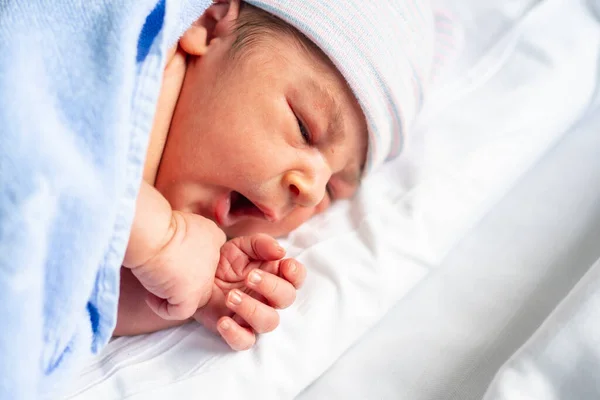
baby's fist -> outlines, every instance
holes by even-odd
[[[213,294],[209,303],[196,314],[195,318],[209,328],[218,332],[233,350],[242,350],[250,348],[255,342],[257,333],[263,333],[271,331],[279,325],[279,316],[277,310],[290,306],[295,299],[297,290],[303,282],[306,274],[304,266],[296,260],[283,258],[285,252],[271,236],[259,235],[240,237],[228,241],[221,249],[221,255],[216,273]]]
[[[196,214],[174,211],[172,215],[171,229],[172,235],[164,246],[157,254],[140,266],[132,268],[132,272],[149,292],[146,302],[151,309],[161,318],[169,320],[181,320],[189,318],[196,312],[197,308],[205,304],[211,296],[215,271],[220,255],[220,249],[225,241],[225,234],[211,221]]]

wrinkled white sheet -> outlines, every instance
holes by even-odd
[[[600,368],[600,331],[599,327],[600,313],[600,258],[581,281],[533,336],[499,372],[485,396],[485,400],[502,400],[541,399],[548,400],[571,399],[600,399],[600,384],[597,379]]]
[[[600,399],[600,384],[598,377],[600,368],[600,225],[587,237],[598,258],[594,264],[575,287],[523,346],[502,368],[495,378],[486,395],[485,400],[540,399],[550,400],[567,399]],[[600,215],[600,172],[600,162],[597,162],[594,170],[587,174],[588,182],[597,193],[595,206],[596,216]],[[588,136],[598,137],[600,130],[600,103],[590,121]],[[600,139],[595,142],[595,158],[599,159]],[[571,260],[565,260],[562,267],[569,270],[574,266]],[[577,153],[578,159],[586,152]]]
[[[341,354],[384,316],[387,311],[436,268],[456,243],[568,129],[586,108],[594,87],[598,42],[598,28],[586,16],[579,1],[546,0],[542,2],[501,2],[489,8],[474,7],[482,21],[473,20],[479,40],[477,46],[466,47],[462,62],[469,72],[441,87],[405,157],[366,182],[361,193],[354,201],[340,204],[289,236],[288,249],[309,267],[309,277],[294,306],[282,314],[282,325],[276,332],[262,337],[254,350],[243,353],[229,353],[220,341],[193,324],[151,335],[113,340],[103,353],[89,364],[72,386],[69,398],[91,399],[130,398],[242,398],[281,399],[294,397],[332,365]],[[467,23],[467,35],[474,33]],[[528,10],[527,16],[521,19],[519,15]]]

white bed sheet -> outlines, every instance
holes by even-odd
[[[485,400],[516,400],[539,399],[549,400],[572,399],[600,399],[600,384],[597,379],[600,368],[600,335],[598,322],[600,318],[600,258],[590,269],[574,289],[528,341],[500,371],[490,386],[485,396]]]
[[[600,254],[600,107],[585,118],[547,154],[453,250],[439,268],[394,307],[379,324],[337,361],[335,365],[300,396],[301,400],[331,398],[356,399],[460,400],[481,399],[496,372],[514,352],[524,344]],[[539,339],[528,344],[499,374],[487,398],[509,400],[595,399],[600,397],[597,375],[600,363],[597,315],[600,291],[600,264],[580,294],[573,298],[534,336]],[[570,315],[574,321],[567,326]]]
[[[503,23],[494,25],[492,31],[479,30],[479,37],[497,45],[466,49],[465,55],[485,52],[485,57],[466,76],[438,91],[436,107],[428,110],[422,132],[409,149],[407,156],[367,181],[361,194],[352,202],[340,204],[289,236],[288,249],[310,268],[309,278],[295,305],[282,314],[282,324],[278,331],[261,338],[255,349],[244,353],[231,353],[214,337],[191,325],[136,338],[121,338],[111,342],[106,350],[89,364],[72,386],[68,398],[197,398],[292,398],[323,373],[337,358],[406,294],[436,267],[456,242],[485,214],[525,171],[551,147],[584,110],[592,93],[598,47],[598,30],[572,1],[547,0],[542,2],[498,2],[513,12],[538,4],[515,30],[510,22],[512,14],[502,13],[499,5],[491,7]],[[548,18],[559,18],[565,31],[543,25]],[[557,93],[570,93],[568,101]]]
[[[557,400],[562,399],[600,399],[600,385],[597,374],[600,370],[600,337],[599,333],[600,307],[600,228],[596,228],[584,238],[595,252],[597,259],[584,276],[543,323],[540,327],[504,365],[496,375],[485,396],[486,400],[531,399]],[[600,93],[597,93],[596,105],[580,129],[586,129],[587,136],[595,138],[600,137]],[[599,165],[590,165],[577,180],[589,183],[587,193],[600,192]],[[588,139],[589,150],[577,152],[577,161],[581,163],[581,156],[599,159],[600,143],[593,143]],[[562,275],[570,273],[571,261],[563,263]],[[600,195],[597,195],[595,207],[596,216],[600,214]]]

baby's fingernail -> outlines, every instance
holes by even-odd
[[[232,290],[229,294],[229,300],[231,304],[237,305],[241,304],[242,300],[241,294],[236,290]]]
[[[278,246],[277,251],[280,253],[284,254],[285,253],[285,249],[279,245]]]
[[[249,282],[255,285],[259,284],[262,280],[262,276],[261,275],[257,270],[253,271],[249,274]]]
[[[223,330],[227,330],[230,329],[231,326],[229,322],[228,321],[224,321],[220,324],[220,328]]]
[[[295,274],[297,272],[298,268],[297,263],[293,261],[292,260],[290,269],[291,273]]]

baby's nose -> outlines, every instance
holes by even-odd
[[[284,181],[284,187],[289,193],[293,204],[302,207],[315,207],[321,202],[325,195],[327,183],[331,175],[328,168],[326,166],[318,169],[314,168],[308,173],[304,173],[300,171],[292,171],[286,174]]]

